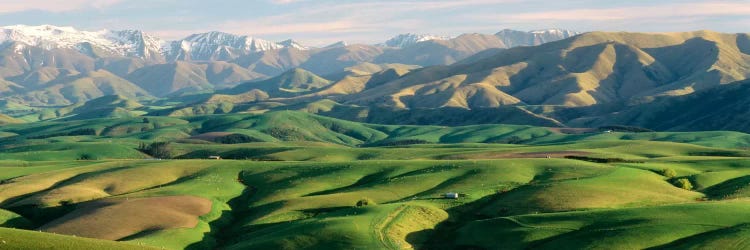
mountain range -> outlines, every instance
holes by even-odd
[[[341,74],[345,68],[364,63],[387,64],[394,63],[426,66],[452,63],[489,48],[509,48],[502,41],[510,39],[492,35],[467,34],[452,38],[440,36],[406,34],[397,36],[382,44],[376,45],[338,43],[322,48],[307,47],[291,39],[279,42],[273,42],[248,36],[230,34],[217,31],[191,35],[179,40],[169,41],[135,30],[109,31],[81,31],[71,27],[14,25],[0,28],[0,76],[3,88],[2,97],[33,106],[67,105],[105,95],[116,94],[127,96],[161,97],[181,93],[226,88],[245,81],[270,78],[297,67],[311,71],[319,75]],[[109,85],[113,82],[122,83],[127,82],[127,89],[138,89],[131,92],[123,92]],[[98,84],[83,84],[74,82],[85,78]],[[557,39],[563,39],[574,32],[562,31]],[[540,42],[544,40],[519,41],[513,45]],[[45,97],[43,93],[52,93],[54,97]],[[96,74],[96,80],[90,80],[92,74]]]
[[[0,111],[14,119],[32,121],[77,115],[85,102],[102,98],[130,100],[143,104],[112,108],[118,116],[149,115],[177,116],[237,112],[261,112],[293,109],[351,120],[378,123],[461,125],[488,123],[507,123],[557,127],[592,127],[616,124],[663,130],[705,130],[718,129],[750,131],[750,126],[735,119],[748,105],[737,93],[744,93],[750,73],[750,35],[706,31],[663,33],[597,32],[580,33],[555,29],[526,32],[503,30],[495,34],[468,33],[453,37],[431,35],[403,34],[376,45],[338,43],[320,48],[304,46],[292,40],[277,42],[219,32],[197,34],[175,41],[165,41],[138,31],[80,31],[67,27],[41,26],[10,26],[4,28],[0,52]],[[712,121],[690,122],[686,115]],[[712,103],[722,107],[706,109],[700,103]]]
[[[352,120],[377,123],[461,125],[491,123],[506,123],[564,127],[594,127],[612,125],[640,126],[660,130],[729,130],[750,131],[750,126],[736,117],[749,107],[742,95],[749,88],[746,80],[750,75],[750,39],[748,34],[730,34],[707,31],[671,33],[590,32],[536,46],[521,46],[509,49],[489,49],[475,54],[453,64],[424,67],[409,67],[403,64],[392,64],[367,71],[359,67],[350,67],[346,76],[316,82],[315,87],[292,93],[278,92],[284,87],[268,88],[269,81],[283,86],[290,79],[317,79],[314,72],[299,69],[283,73],[283,77],[261,82],[247,82],[225,91],[202,95],[173,110],[161,110],[159,115],[205,114],[227,112],[257,112],[292,109]],[[220,108],[215,101],[219,95],[233,105],[230,109],[225,103]]]

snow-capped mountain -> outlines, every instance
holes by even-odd
[[[560,40],[580,34],[579,32],[561,29],[557,29],[535,30],[526,32],[522,31],[507,29],[505,29],[495,34],[495,35],[501,38],[507,47],[528,46],[534,46],[549,42]]]
[[[167,59],[171,61],[178,60],[199,61],[222,60],[231,60],[243,55],[258,52],[283,48],[288,46],[277,43],[261,39],[245,36],[236,35],[217,31],[194,34],[183,39],[171,42],[171,46],[170,53],[166,54]]]
[[[155,54],[159,54],[164,53],[164,48],[167,42],[139,31],[135,30],[111,31],[107,30],[95,31],[81,31],[71,27],[60,27],[48,25],[34,26],[16,25],[10,26],[0,27],[0,42],[4,43],[15,42],[25,45],[39,47],[45,49],[56,49],[60,48],[77,50],[85,54],[93,56],[128,56],[135,57],[150,58]]]
[[[405,34],[401,34],[394,37],[388,40],[381,45],[389,47],[394,47],[401,48],[405,47],[421,42],[433,40],[446,40],[451,39],[450,37],[425,34],[416,34],[409,33]]]
[[[94,31],[86,31],[78,30],[72,27],[60,27],[49,25],[33,26],[15,25],[11,26],[0,27],[0,43],[16,42],[22,45],[37,47],[44,49],[72,49],[93,57],[109,57],[113,56],[136,57],[148,60],[193,60],[197,61],[210,60],[230,60],[242,55],[264,51],[291,47],[302,50],[308,48],[291,39],[279,43],[251,37],[218,32],[210,32],[191,35],[183,39],[172,41],[167,41],[138,30],[130,30],[112,31],[108,30]]]

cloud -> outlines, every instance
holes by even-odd
[[[32,10],[39,10],[53,12],[60,12],[71,11],[86,8],[93,8],[98,9],[113,5],[123,1],[124,0],[65,0],[61,1],[39,0],[4,0],[0,2],[0,13],[8,13]]]
[[[611,8],[587,8],[563,10],[522,13],[502,16],[502,18],[519,21],[536,21],[549,20],[572,21],[578,20],[587,21],[602,21],[625,20],[648,19],[662,19],[667,20],[674,17],[696,17],[719,16],[747,16],[750,11],[750,4],[737,2],[713,2],[683,3],[664,4],[653,6],[642,6]]]
[[[57,0],[0,0],[0,23],[6,25],[19,24],[43,24],[66,25],[88,29],[140,29],[168,39],[182,38],[190,34],[217,30],[275,40],[291,38],[314,41],[318,44],[339,41],[376,43],[400,33],[428,33],[453,36],[469,32],[494,33],[503,28],[528,30],[555,27],[585,31],[600,30],[647,31],[680,31],[706,29],[725,31],[745,31],[750,23],[750,6],[747,1],[713,0],[684,0],[613,2],[590,0],[562,1],[538,0],[364,0],[227,0],[221,5],[207,5],[204,0]]]
[[[279,5],[295,3],[302,2],[306,0],[269,0],[270,3]]]

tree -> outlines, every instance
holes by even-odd
[[[140,143],[138,150],[152,156],[152,157],[166,159],[172,158],[173,155],[171,147],[169,142],[154,142],[148,145],[144,143]]]
[[[78,160],[95,160],[95,157],[92,155],[88,153],[85,153],[81,154],[78,158]]]
[[[216,138],[215,141],[219,143],[226,144],[251,143],[249,142],[262,142],[262,140],[246,135],[242,134],[238,134],[234,133],[236,134],[232,134]]]
[[[693,189],[693,185],[692,184],[688,179],[684,178],[680,178],[680,179],[675,180],[674,185],[680,188],[687,190],[691,190]]]
[[[362,207],[370,205],[375,205],[376,203],[372,200],[368,198],[363,198],[358,201],[357,200],[356,206],[358,207]]]
[[[660,171],[661,175],[662,175],[668,178],[672,178],[676,176],[677,174],[675,170],[670,168],[666,168]]]

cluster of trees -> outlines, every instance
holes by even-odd
[[[274,137],[284,141],[301,141],[305,139],[305,136],[300,132],[298,128],[290,127],[274,127],[269,129],[268,129],[264,132]]]
[[[376,201],[375,203],[372,199],[368,198],[365,197],[357,201],[355,205],[357,206],[355,207],[363,207],[371,205],[376,205]]]
[[[215,142],[225,144],[235,144],[244,143],[256,142],[260,142],[264,141],[257,138],[242,134],[231,134],[225,136],[219,137],[214,139]]]
[[[140,144],[138,150],[151,156],[155,158],[165,159],[169,159],[173,157],[173,153],[169,142],[154,142],[150,144],[142,143]]]
[[[91,154],[87,153],[84,153],[80,155],[77,160],[96,160],[97,158]]]
[[[677,172],[673,169],[669,168],[665,168],[658,172],[662,175],[668,178],[672,179],[672,184],[679,188],[681,188],[687,190],[691,190],[694,188],[690,180],[686,178],[682,178],[674,179],[677,175]]]

